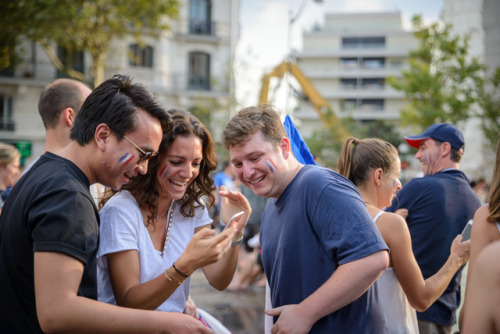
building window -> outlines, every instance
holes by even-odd
[[[57,51],[58,58],[60,59],[65,69],[71,69],[79,72],[84,74],[84,55],[83,51],[74,51],[58,46]],[[68,78],[69,76],[63,71],[57,70],[56,76],[59,78]]]
[[[344,90],[353,90],[357,89],[357,79],[350,79],[341,78],[341,88]]]
[[[347,49],[355,49],[376,48],[385,48],[385,37],[343,37],[342,40],[342,48]]]
[[[363,58],[362,61],[362,67],[366,68],[375,69],[381,69],[385,67],[385,58],[381,57],[383,58]]]
[[[0,95],[0,130],[5,131],[15,131],[14,122],[12,118],[12,98],[7,96]]]
[[[142,48],[137,44],[131,44],[129,47],[130,56],[129,54],[129,65],[132,66],[144,67],[153,68],[153,47],[149,46]]]
[[[190,16],[189,20],[190,24],[189,30],[191,34],[212,35],[213,33],[213,25],[211,16],[212,8],[212,0],[190,0]]]
[[[356,58],[341,58],[340,62],[342,68],[357,68],[358,66],[358,59]]]
[[[357,100],[355,99],[343,99],[341,103],[341,108],[343,112],[349,112],[353,111],[357,109]]]
[[[384,109],[384,100],[382,99],[362,99],[360,102],[360,109],[364,111],[383,111]]]
[[[374,90],[382,90],[384,87],[385,83],[385,79],[383,78],[365,78],[361,79],[361,84],[363,89]]]
[[[210,90],[210,55],[200,52],[193,52],[189,54],[189,80],[188,85],[189,89]]]
[[[357,110],[362,111],[383,111],[385,102],[384,99],[344,99],[341,103],[341,108],[343,112],[349,112]]]

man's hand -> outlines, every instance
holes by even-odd
[[[394,213],[399,215],[405,219],[408,217],[408,210],[406,208],[403,208],[396,210]]]
[[[304,313],[300,311],[300,305],[292,304],[290,305],[286,305],[268,310],[263,311],[270,316],[280,316],[272,328],[271,331],[272,334],[285,333],[289,334],[290,333],[297,334],[308,333],[314,323],[310,323],[310,319],[304,318]]]

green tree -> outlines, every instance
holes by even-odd
[[[451,36],[451,25],[441,25],[437,23],[425,26],[420,16],[414,16],[412,21],[415,34],[419,44],[417,49],[410,52],[409,58],[410,68],[402,72],[402,78],[391,77],[388,81],[395,89],[405,92],[408,104],[404,106],[401,112],[402,125],[416,124],[425,128],[437,122],[450,122],[456,124],[464,121],[474,114],[479,98],[478,88],[483,86],[483,72],[485,68],[477,58],[472,58],[468,56],[469,36]]]
[[[500,68],[497,68],[491,79],[486,82],[490,85],[481,86],[479,90],[481,98],[479,102],[481,108],[480,115],[482,129],[485,136],[488,141],[490,146],[493,151],[495,150],[500,132]]]
[[[343,127],[349,135],[360,139],[367,138],[379,138],[389,142],[397,148],[404,141],[403,137],[395,130],[398,123],[384,120],[371,120],[367,122],[360,122],[352,118],[348,117],[341,120]],[[314,132],[312,136],[306,140],[308,146],[313,154],[319,157],[323,165],[332,168],[336,168],[340,152],[344,142],[345,138],[332,136],[331,129],[324,128]]]
[[[140,44],[142,35],[146,34],[154,36],[169,28],[169,19],[178,17],[179,0],[18,0],[14,1],[1,1],[0,10],[6,18],[0,31],[0,69],[11,65],[16,53],[16,49],[21,37],[33,40],[42,45],[56,67],[70,76],[77,79],[84,80],[85,76],[65,66],[54,51],[53,45],[57,45],[65,49],[70,54],[83,51],[90,53],[92,59],[91,72],[95,86],[104,80],[104,67],[106,55],[108,54],[111,40],[129,35],[133,35]]]

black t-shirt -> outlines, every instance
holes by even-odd
[[[0,333],[29,333],[42,332],[37,319],[36,312],[34,284],[34,252],[54,252],[66,254],[79,260],[85,265],[81,283],[78,291],[78,295],[97,300],[96,267],[96,256],[99,240],[99,214],[89,191],[89,181],[83,172],[72,162],[54,154],[47,152],[37,162],[18,182],[12,190],[0,216]]]

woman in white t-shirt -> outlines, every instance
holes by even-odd
[[[354,183],[359,190],[370,214],[390,250],[390,263],[388,267],[374,284],[373,288],[377,290],[377,302],[381,313],[385,316],[387,333],[418,333],[418,327],[415,310],[424,311],[443,293],[456,272],[469,258],[470,241],[461,242],[462,236],[457,236],[451,246],[451,253],[448,259],[438,272],[432,276],[424,280],[420,269],[412,251],[410,234],[406,223],[402,216],[388,212],[384,212],[380,208],[390,206],[393,198],[401,186],[399,179],[401,165],[398,153],[394,146],[387,142],[376,138],[358,139],[350,137],[344,143],[338,164],[339,172]]]
[[[180,110],[170,110],[171,126],[165,130],[158,154],[149,159],[148,174],[136,176],[117,193],[106,201],[101,210],[100,243],[98,258],[98,300],[127,307],[184,313],[189,295],[189,277],[197,269],[201,267],[210,284],[218,290],[224,290],[231,281],[237,265],[239,245],[243,234],[243,230],[251,211],[249,204],[243,195],[226,190],[221,191],[227,215],[244,210],[243,215],[222,232],[214,236],[215,231],[210,228],[211,221],[207,210],[214,202],[214,185],[210,175],[217,165],[213,141],[206,127],[191,113]],[[144,150],[131,142],[131,156],[135,150],[144,156]],[[129,157],[125,156],[116,163],[126,163]]]

